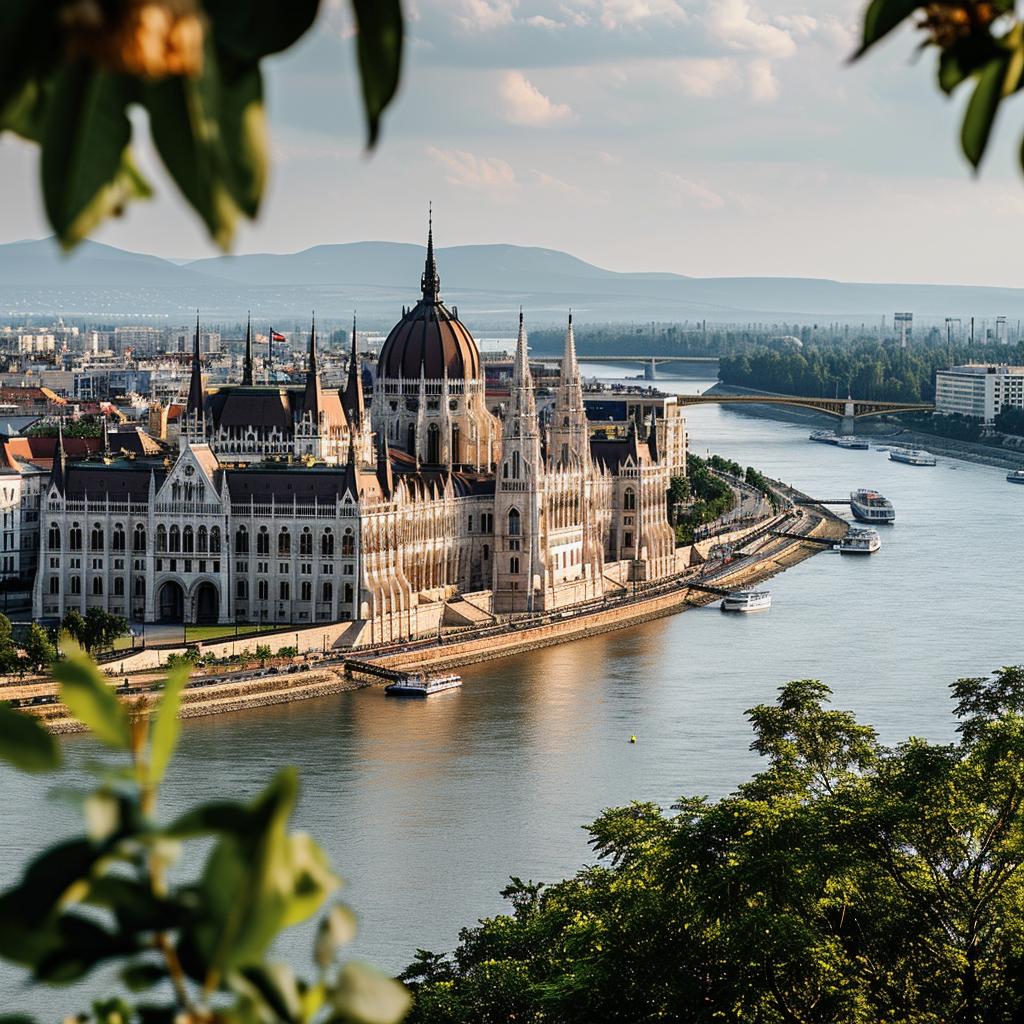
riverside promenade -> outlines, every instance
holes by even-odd
[[[342,645],[347,622],[296,632],[298,650],[307,650],[307,657],[280,665],[240,670],[222,666],[194,671],[182,700],[182,719],[308,699],[374,684],[347,676],[343,663],[359,659],[395,670],[447,670],[593,636],[665,617],[718,599],[717,591],[745,588],[762,581],[827,548],[846,534],[847,523],[822,506],[810,505],[784,511],[742,528],[717,534],[692,546],[689,565],[674,576],[648,584],[624,584],[616,594],[566,613],[523,615],[508,621],[390,647],[350,647]],[[104,666],[114,687],[130,681],[124,691],[142,714],[158,701],[168,653],[183,653],[183,647],[176,652],[146,650]],[[58,699],[56,685],[47,678],[0,686],[0,700],[47,700],[25,708],[42,719],[55,734],[85,731]],[[253,651],[261,636],[251,640],[208,643],[202,648],[217,657]],[[787,488],[779,488],[786,498],[805,497]]]

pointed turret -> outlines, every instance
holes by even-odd
[[[508,437],[511,442],[518,443],[522,457],[526,461],[538,466],[540,455],[540,433],[537,417],[533,382],[529,364],[528,347],[523,314],[521,309],[517,343],[510,394],[509,425]]]
[[[579,373],[573,329],[572,315],[570,310],[567,330],[565,336],[562,366],[552,416],[550,454],[554,463],[568,465],[578,462],[586,468],[590,462],[589,431],[583,399],[582,382]]]
[[[424,301],[435,303],[438,302],[440,283],[434,256],[432,233],[432,207],[431,205],[428,222],[428,238],[425,268],[421,281],[421,287]]]
[[[652,409],[650,425],[650,429],[648,434],[647,443],[652,462],[659,462],[657,435],[657,411]]]
[[[254,372],[251,321],[251,312],[248,317],[243,370],[243,378],[242,382],[243,386],[252,386],[254,383]]]
[[[314,314],[310,335],[308,364],[304,396],[303,412],[310,415],[314,424],[319,423],[321,414],[324,408],[322,389],[317,358],[315,324],[315,314]]]
[[[351,350],[348,373],[348,379],[344,395],[344,408],[349,426],[350,434],[355,434],[361,432],[365,417],[364,400],[360,362],[357,339],[356,320],[354,315],[353,321]]]
[[[61,494],[63,494],[65,485],[66,473],[66,454],[63,441],[62,426],[62,421],[58,421],[58,439],[52,466],[51,482]]]
[[[349,491],[354,498],[358,500],[359,492],[356,458],[354,439],[350,436],[346,466],[345,471],[345,489]]]
[[[570,309],[568,317],[568,327],[565,335],[562,366],[561,371],[561,385],[579,383],[579,375],[573,328],[572,314]]]
[[[187,415],[202,416],[203,408],[203,388],[201,372],[200,347],[200,324],[198,310],[197,317],[193,351],[191,377],[186,406]]]

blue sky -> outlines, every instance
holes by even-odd
[[[973,178],[955,145],[964,96],[946,100],[934,88],[934,51],[915,58],[915,35],[906,29],[851,67],[862,3],[841,0],[410,0],[405,80],[374,156],[364,156],[354,71],[351,21],[345,1],[326,0],[314,34],[266,66],[275,170],[261,219],[238,233],[236,252],[289,252],[324,243],[377,239],[422,242],[428,201],[433,200],[438,245],[500,242],[556,248],[619,271],[669,271],[696,276],[812,276],[850,280],[1022,285],[1019,235],[1024,222],[1024,183],[1015,158],[1022,126],[1019,102],[1009,104],[980,178]],[[215,251],[157,166],[139,122],[139,157],[159,195],[98,232],[98,241],[164,256],[199,257]],[[46,234],[35,183],[36,151],[8,136],[0,145],[1,242]]]

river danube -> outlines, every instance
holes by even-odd
[[[868,559],[822,553],[770,581],[773,609],[757,617],[725,616],[712,606],[594,639],[463,669],[464,688],[420,703],[386,700],[380,688],[185,723],[178,758],[169,775],[163,807],[168,816],[191,801],[254,792],[281,764],[299,765],[303,790],[296,823],[324,844],[346,884],[342,894],[363,922],[353,953],[394,971],[409,963],[417,947],[446,951],[455,945],[459,929],[504,908],[498,893],[511,874],[536,881],[563,878],[591,858],[582,826],[610,806],[637,799],[669,804],[681,794],[725,795],[758,768],[744,709],[774,699],[777,687],[794,678],[820,678],[833,689],[835,705],[853,709],[891,744],[911,734],[945,742],[954,736],[948,685],[957,678],[1024,661],[1024,584],[1019,549],[1024,532],[1024,487],[1009,485],[1002,470],[941,458],[933,469],[896,464],[878,451],[847,451],[807,442],[808,428],[710,406],[689,411],[692,452],[716,451],[821,498],[838,498],[863,485],[878,488],[895,503],[897,524],[882,531],[882,550]],[[1,771],[4,846],[0,882],[10,884],[29,854],[77,827],[67,803],[43,800],[49,782]],[[0,1006],[51,1013],[80,1009],[82,1001],[25,991],[11,971],[0,973]],[[83,784],[77,769],[94,751],[90,740],[66,740],[72,784]],[[283,943],[282,953],[297,964],[307,965],[308,929]],[[685,381],[678,390],[704,390],[712,381]]]

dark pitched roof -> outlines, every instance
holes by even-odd
[[[93,463],[84,462],[68,463],[65,473],[64,495],[67,499],[81,500],[87,495],[92,498],[106,497],[110,500],[144,503],[149,500],[150,472],[155,472],[158,487],[168,473],[162,462],[154,460],[132,462],[118,461],[108,465],[101,462]]]

